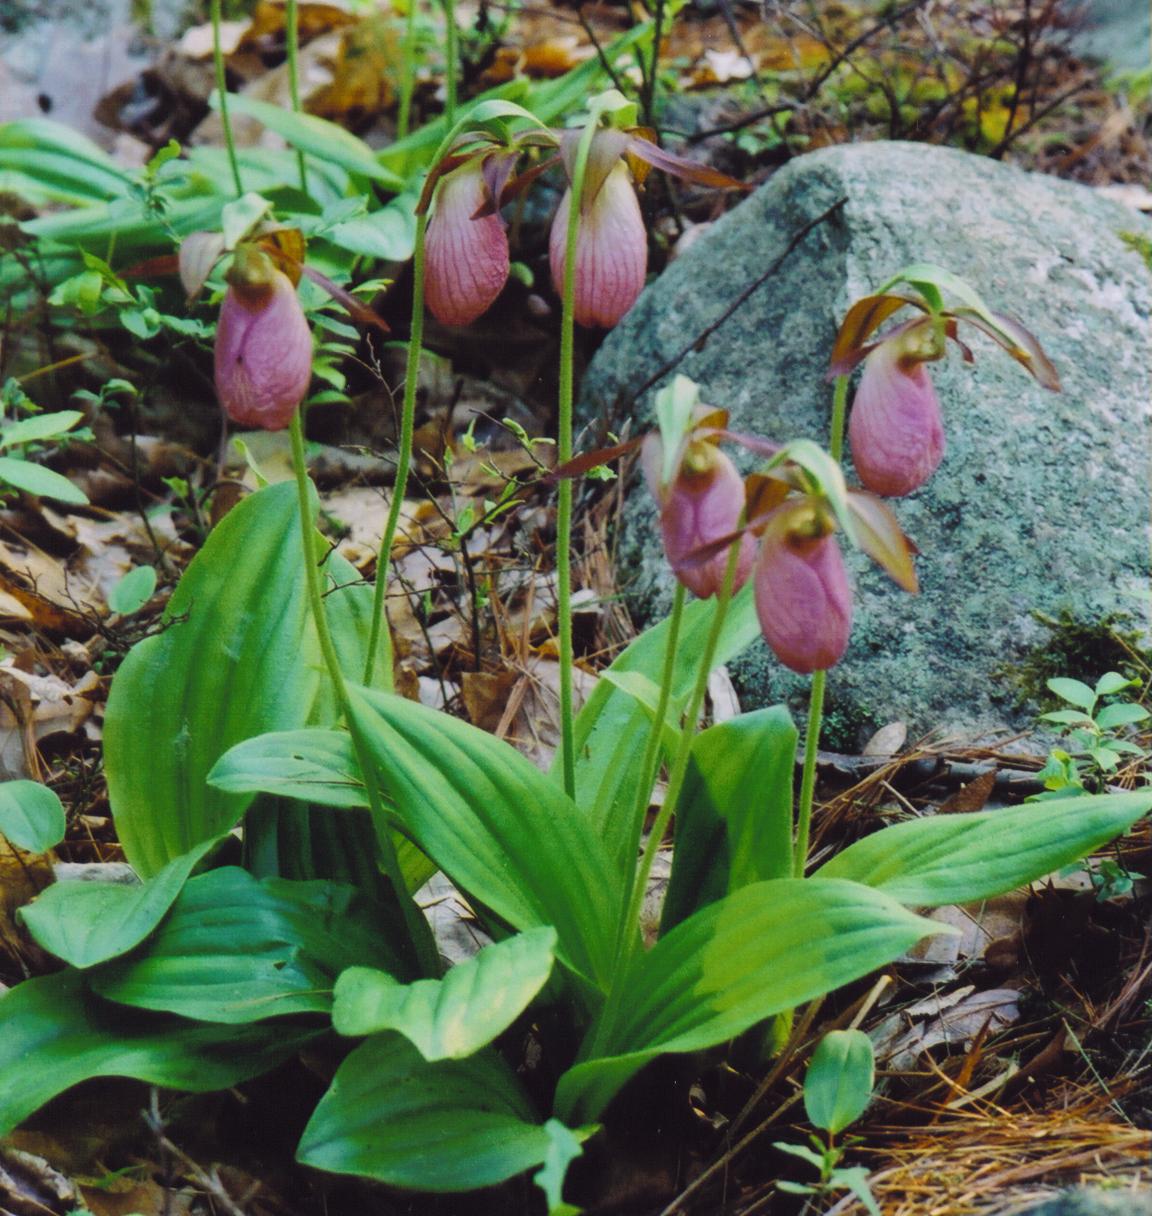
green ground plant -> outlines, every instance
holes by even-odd
[[[21,225],[43,254],[44,281],[68,303],[139,311],[147,332],[168,316],[112,267],[180,250],[186,288],[216,283],[223,300],[215,337],[217,395],[230,418],[290,433],[296,480],[259,488],[218,523],[174,590],[160,631],[137,642],[114,676],[105,714],[105,769],[117,835],[140,883],[55,882],[21,913],[27,931],[63,968],[17,985],[0,1000],[0,1133],[17,1126],[59,1093],[93,1077],[122,1076],[196,1093],[233,1087],[323,1041],[339,1061],[296,1149],[301,1164],[418,1191],[469,1192],[531,1172],[551,1216],[578,1212],[567,1171],[593,1137],[610,1138],[614,1103],[641,1072],[663,1056],[718,1056],[740,1035],[787,1030],[793,1011],[873,972],[945,928],[922,910],[989,898],[1044,876],[1117,837],[1152,807],[1152,790],[1071,796],[1001,811],[928,817],[880,829],[812,869],[809,846],[825,673],[847,647],[853,609],[839,542],[862,548],[910,592],[916,587],[912,548],[882,498],[911,493],[941,460],[944,424],[926,369],[965,325],[982,330],[1050,389],[1059,382],[1036,342],[953,274],[927,263],[907,268],[849,310],[833,350],[830,448],[728,433],[726,415],[680,376],[661,388],[642,454],[678,588],[673,613],[620,654],[578,713],[573,709],[570,570],[572,481],[635,446],[575,455],[572,430],[573,327],[615,324],[643,288],[647,242],[633,188],[642,162],[702,179],[635,128],[635,106],[615,91],[596,96],[568,130],[550,126],[586,100],[597,65],[548,86],[498,91],[378,154],[330,123],[238,96],[227,101],[286,137],[291,153],[193,151],[134,179],[49,123],[11,124],[0,132],[0,168],[64,209]],[[504,740],[396,694],[386,607],[391,551],[410,461],[425,298],[457,325],[481,315],[510,273],[499,208],[536,179],[518,163],[555,154],[567,188],[552,235],[550,269],[563,303],[557,469],[561,746],[551,771],[542,772]],[[373,588],[317,532],[318,498],[307,476],[301,406],[311,384],[315,355],[300,285],[323,277],[339,296],[358,259],[413,258],[414,299],[396,481]],[[843,1165],[840,1135],[861,1113],[871,1091],[871,1047],[857,1030],[822,1038],[804,1087],[815,1143],[785,1146],[820,1171],[804,1194],[849,1189],[869,1203],[863,1172]],[[700,728],[710,674],[762,633],[782,662],[813,676],[800,795],[793,796],[799,732],[781,706]],[[446,969],[416,894],[438,870],[464,895],[488,938],[475,957]],[[36,783],[0,785],[0,829],[16,844],[44,852],[64,833],[62,807]],[[677,847],[655,944],[647,948],[641,916],[655,853],[674,821]],[[763,458],[755,474],[741,480],[720,445],[739,441]],[[847,486],[840,465],[846,433],[865,490]],[[646,819],[661,772],[669,776],[663,804],[645,838]],[[1082,711],[1099,731],[1115,728],[1095,701]],[[617,42],[614,55],[643,43],[644,28]],[[849,419],[849,375],[864,367]]]

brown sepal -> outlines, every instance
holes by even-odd
[[[881,324],[906,305],[924,308],[918,301],[891,293],[883,293],[865,297],[855,302],[848,311],[837,334],[830,360],[828,379],[848,374],[874,347],[867,344],[867,339]]]

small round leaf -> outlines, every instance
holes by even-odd
[[[63,839],[66,828],[65,812],[58,796],[44,785],[30,780],[15,780],[0,784],[0,832],[12,845],[29,852],[46,853]]]
[[[829,1031],[818,1045],[809,1065],[804,1084],[804,1105],[811,1124],[835,1135],[855,1121],[863,1112],[872,1096],[874,1061],[872,1044],[867,1035],[860,1030]]]

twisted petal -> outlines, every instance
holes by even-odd
[[[426,232],[424,283],[426,303],[437,320],[446,325],[466,326],[483,314],[497,298],[507,281],[510,264],[509,246],[502,220],[493,209],[482,215],[489,202],[482,159],[474,159],[442,177]]]
[[[575,264],[575,321],[585,327],[612,327],[628,312],[643,289],[647,267],[647,240],[639,205],[626,166],[618,160],[580,218]],[[553,284],[558,293],[562,294],[566,256],[566,239],[571,196],[570,191],[565,193],[552,225],[550,237],[550,261]]]
[[[709,442],[694,445],[706,467],[697,471],[683,467],[665,495],[661,510],[661,529],[666,555],[677,579],[699,597],[706,598],[717,593],[723,585],[730,550],[727,546],[705,561],[691,560],[695,551],[734,533],[739,529],[745,501],[744,482],[730,459]],[[749,577],[755,558],[755,540],[746,532],[740,539],[733,589],[739,589]]]
[[[284,273],[273,269],[268,283],[256,289],[230,286],[222,303],[215,344],[215,381],[218,398],[228,417],[241,425],[271,430],[285,429],[307,391],[311,377],[312,338],[294,286]]]
[[[867,357],[849,421],[848,431],[853,461],[863,487],[883,496],[903,496],[919,488],[938,467],[944,453],[945,441],[939,401],[923,363],[910,360],[902,353],[902,338],[896,337],[881,342]]]
[[[830,668],[840,660],[848,644],[852,619],[852,596],[840,548],[833,534],[812,538],[789,536],[786,526],[768,526],[753,575],[757,612],[763,635],[780,662],[802,674]]]

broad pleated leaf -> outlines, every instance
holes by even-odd
[[[427,1191],[458,1192],[494,1185],[546,1161],[555,1138],[538,1122],[515,1076],[492,1051],[461,1060],[426,1062],[402,1036],[389,1034],[369,1039],[345,1060],[305,1130],[296,1156],[302,1163],[323,1170],[375,1179],[393,1186]]]
[[[296,882],[275,878],[260,881],[237,867],[225,867],[191,880],[161,926],[141,952],[103,968],[91,978],[94,989],[102,995],[123,1004],[171,1012],[203,1021],[242,1024],[285,1014],[329,1011],[335,979],[346,967],[364,965],[393,969],[397,964],[380,921],[379,912],[352,888],[329,882]]]
[[[553,968],[556,933],[552,928],[533,929],[481,950],[476,956],[452,968],[442,979],[402,984],[387,973],[357,966],[343,972],[336,983],[332,1015],[337,1032],[354,1037],[396,1029],[415,1046],[426,1061],[469,1057],[509,1027],[543,987]]]
[[[402,178],[382,165],[368,145],[343,127],[313,115],[296,112],[260,99],[231,93],[228,98],[229,111],[249,115],[282,137],[296,149],[337,165],[351,173],[377,180],[390,189],[401,189],[405,184]],[[219,107],[218,96],[214,91],[208,102],[214,109]]]
[[[44,853],[55,847],[64,838],[66,827],[65,812],[58,796],[49,788],[38,782],[21,779],[0,783],[0,833],[11,845],[32,853]]]
[[[318,693],[320,656],[313,626],[308,617],[301,570],[301,539],[294,484],[268,486],[237,505],[215,529],[182,578],[165,613],[165,631],[136,645],[115,675],[108,700],[104,740],[109,793],[118,834],[130,862],[146,878],[205,839],[231,829],[251,798],[208,788],[204,779],[219,756],[241,740],[270,731],[304,726]]]
[[[129,860],[146,877],[199,842],[231,828],[253,796],[210,788],[205,779],[219,758],[235,744],[269,732],[335,723],[337,711],[330,681],[321,678],[322,662],[303,583],[301,535],[294,484],[269,486],[243,501],[219,524],[183,576],[165,614],[166,630],[136,646],[118,671],[109,696],[105,730],[105,756],[113,814]],[[356,679],[362,670],[371,609],[371,589],[359,583],[354,569],[336,554],[327,556],[324,575],[335,588],[324,599],[341,665]]]
[[[241,742],[227,751],[212,768],[207,779],[211,786],[230,793],[270,793],[333,808],[368,807],[368,801],[350,737],[345,731],[315,727],[266,734]]]
[[[787,710],[781,706],[746,713],[701,732],[695,739],[676,812],[676,850],[662,917],[662,932],[666,932],[700,908],[741,887],[762,880],[792,876],[792,808],[797,731]]]
[[[925,907],[974,901],[1010,891],[1077,860],[1122,833],[1152,807],[1152,789],[1133,792],[1052,800],[998,811],[941,815],[894,825],[856,842],[819,869],[819,877],[848,879],[873,887],[906,904]]]
[[[314,1030],[278,1023],[273,1027],[223,1027],[199,1025],[164,1015],[144,1013],[113,1005],[90,993],[82,973],[69,969],[53,975],[22,982],[0,999],[0,1077],[0,1135],[6,1134],[51,1099],[76,1084],[97,1077],[131,1077],[157,1085],[198,1092],[223,1089],[276,1067],[316,1035]]]
[[[516,929],[552,925],[557,929],[559,958],[574,971],[602,987],[612,962],[622,889],[599,840],[570,799],[552,781],[506,743],[466,723],[400,697],[353,688],[352,713],[368,742],[384,788],[406,833],[460,887]]]
[[[937,923],[915,916],[893,899],[860,884],[826,879],[779,879],[748,885],[690,917],[639,958],[623,981],[624,989],[614,1022],[589,1033],[599,1041],[598,1057],[578,1063],[559,1080],[556,1113],[569,1124],[596,1118],[624,1083],[649,1061],[666,1052],[689,1052],[721,1044],[768,1018],[844,985],[895,959],[924,936],[948,932]]]
[[[220,840],[214,837],[170,862],[143,884],[130,884],[83,880],[61,881],[47,888],[34,902],[21,909],[19,916],[38,945],[52,954],[80,969],[110,960],[134,948],[157,926],[177,897],[195,866]]]
[[[44,201],[75,204],[94,204],[126,194],[130,184],[130,177],[95,143],[66,125],[41,117],[7,122],[0,126],[0,190],[21,194],[31,202],[38,204]]]
[[[599,681],[575,722],[577,804],[588,818],[591,831],[602,839],[615,868],[623,875],[635,861],[631,845],[636,836],[634,820],[640,784],[652,782],[654,775],[640,773],[640,762],[651,720],[643,705],[623,689],[606,680]],[[715,615],[715,600],[690,602],[684,609],[673,678],[672,697],[687,696],[695,681],[700,656]],[[750,583],[731,602],[716,653],[715,666],[721,665],[748,647],[760,634]],[[655,683],[661,679],[669,624],[666,620],[641,634],[613,661],[610,672],[637,672]],[[559,781],[558,768],[552,775]]]

